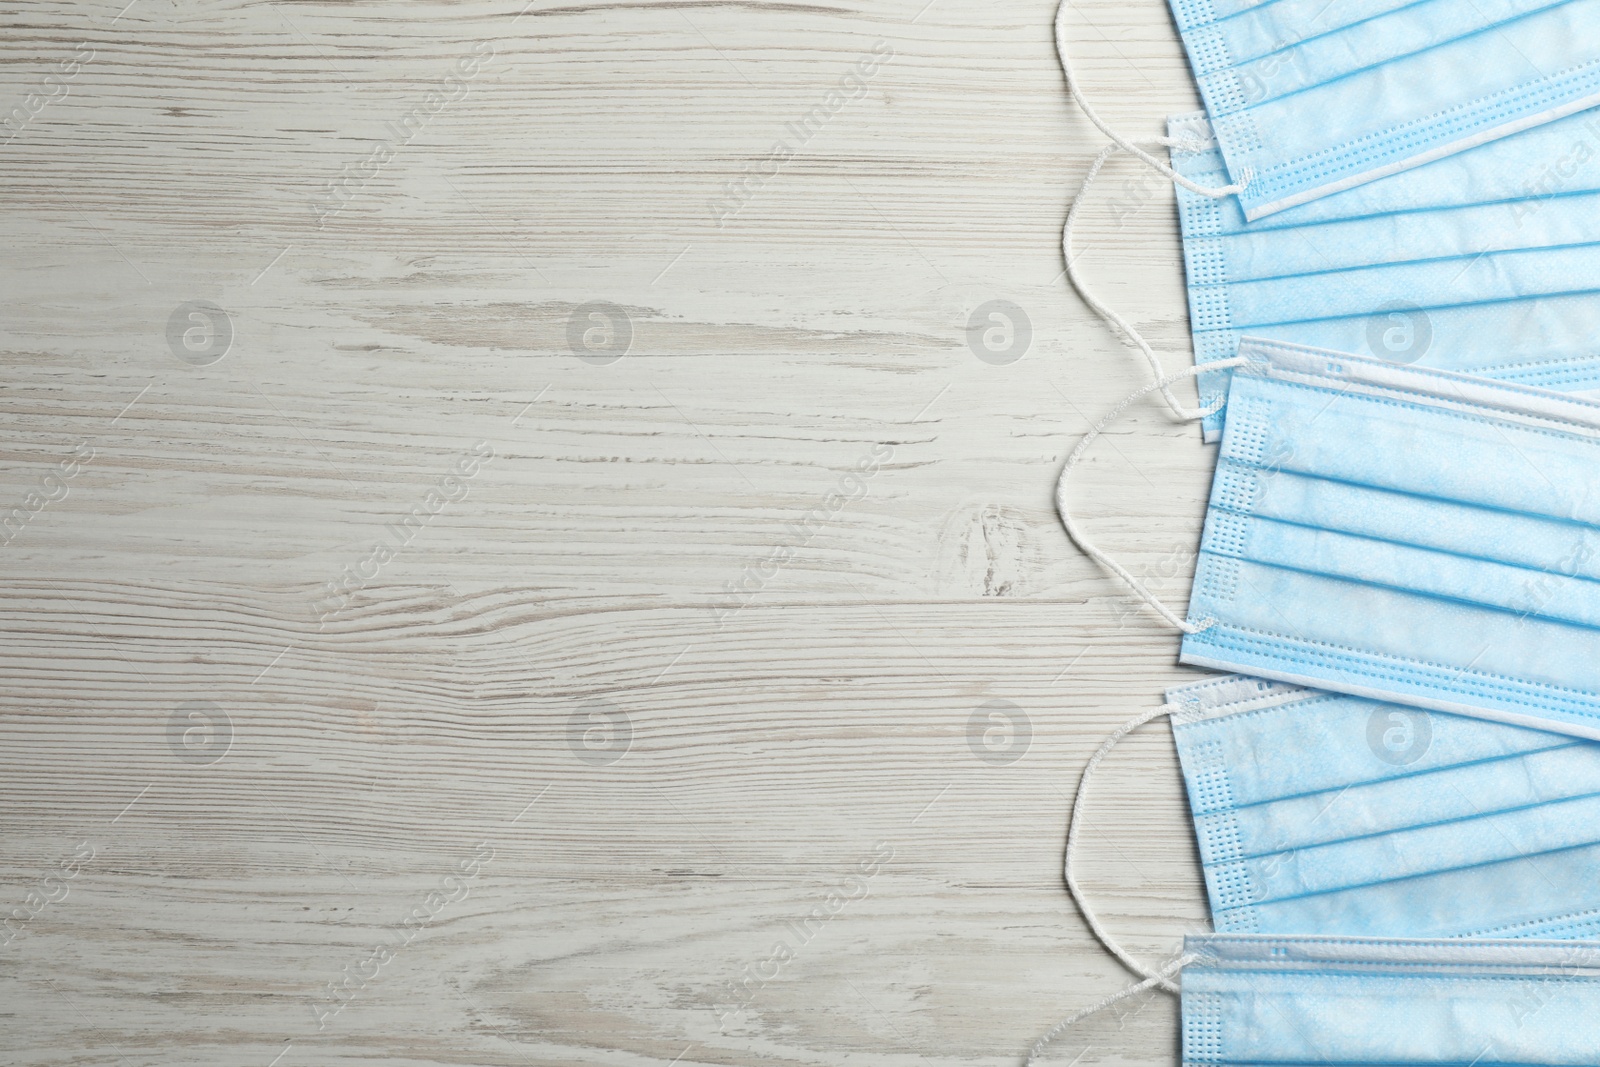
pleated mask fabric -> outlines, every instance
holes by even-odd
[[[1594,1064],[1600,1043],[1600,946],[1580,942],[1345,938],[1208,935],[1186,938],[1181,994],[1182,1062],[1186,1065],[1369,1065],[1391,1067],[1577,1067]]]
[[[1560,734],[1239,676],[1226,676],[1168,690],[1170,716],[1197,837],[1216,932],[1428,938],[1600,939],[1600,744]]]
[[[1177,187],[1192,337],[1197,363],[1232,358],[1244,334],[1568,391],[1600,390],[1600,110],[1591,110],[1254,222],[1247,222],[1235,198],[1211,198]],[[1222,164],[1203,114],[1174,117],[1168,134],[1187,147],[1171,149],[1176,171],[1201,183],[1222,177]],[[1226,371],[1200,376],[1199,389],[1208,405],[1220,402],[1227,386]],[[1202,422],[1206,441],[1216,441],[1226,414],[1219,408]]]
[[[1233,378],[1180,653],[1183,663],[1600,739],[1600,403],[1544,390],[1246,337]]]
[[[1169,0],[1231,179],[1245,185],[1239,200],[1248,218],[1259,218],[1600,104],[1600,0],[1476,0],[1469,4],[1446,0]]]

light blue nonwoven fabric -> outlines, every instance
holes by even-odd
[[[1593,1067],[1600,1047],[1600,945],[1577,942],[1205,935],[1186,938],[1182,985],[1182,1062],[1187,1066],[1327,1065],[1393,1067]]]
[[[1250,223],[1235,197],[1211,198],[1177,187],[1192,337],[1198,364],[1232,358],[1244,334],[1569,391],[1600,390],[1600,110],[1590,110]],[[1194,150],[1172,149],[1171,160],[1179,174],[1206,185],[1223,180],[1223,164],[1203,114],[1172,118],[1168,133]],[[1215,404],[1227,390],[1226,371],[1200,376],[1201,400]],[[1206,440],[1216,440],[1226,413],[1219,408],[1202,423]]]
[[[1226,676],[1168,690],[1167,695],[1216,932],[1306,935],[1584,939],[1600,938],[1600,744],[1565,735],[1240,676]]]
[[[1239,198],[1248,217],[1261,217],[1538,125],[1600,103],[1600,0],[1420,0],[1169,0],[1232,182],[1248,182]]]
[[[1600,403],[1544,390],[1246,337],[1234,373],[1180,656],[1183,663],[1600,739]]]

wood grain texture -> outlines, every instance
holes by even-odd
[[[0,1050],[17,1065],[1013,1064],[1044,1028],[1128,979],[1089,936],[1060,881],[1066,813],[1082,762],[1104,734],[1182,678],[1171,636],[1067,543],[1050,508],[1055,474],[1075,438],[1144,375],[1064,283],[1058,239],[1068,197],[1101,141],[1064,96],[1045,2],[375,2],[39,3],[0,5],[0,110],[21,107],[0,156],[4,228],[0,493],[6,597],[0,616],[0,901],[14,918],[0,951]],[[1106,765],[1083,871],[1112,928],[1153,959],[1207,920],[1171,739],[1151,726]],[[1211,462],[1196,433],[1140,405],[1092,453],[1075,485],[1087,526],[1161,592],[1182,603]],[[1180,365],[1188,348],[1172,196],[1125,161],[1112,164],[1082,233],[1085,271]],[[1087,0],[1074,15],[1077,65],[1110,120],[1142,136],[1196,102],[1164,5]],[[1176,1053],[1174,1005],[1153,996],[1092,1021],[1060,1042],[1059,1062],[1171,1064]],[[1025,356],[1002,366],[974,355],[967,322],[992,299],[1021,306],[1032,329]],[[990,701],[1010,701],[1032,733],[989,736],[1013,760],[981,759]],[[195,300],[220,307],[232,344],[207,363],[220,319],[172,316]],[[631,331],[620,359],[578,358],[573,322],[601,347]],[[733,211],[726,184],[759,173]]]

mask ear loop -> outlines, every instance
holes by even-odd
[[[1068,90],[1074,101],[1095,126],[1114,143],[1097,153],[1074,198],[1063,232],[1063,251],[1067,273],[1073,285],[1093,310],[1117,332],[1140,349],[1156,378],[1162,377],[1163,369],[1151,346],[1134,327],[1093,294],[1076,270],[1076,257],[1072,245],[1072,234],[1078,212],[1089,190],[1109,156],[1118,151],[1128,152],[1170,180],[1197,194],[1213,198],[1221,198],[1242,193],[1253,180],[1253,172],[1247,167],[1241,173],[1244,179],[1241,183],[1217,187],[1204,186],[1182,175],[1146,149],[1161,147],[1195,149],[1190,141],[1168,137],[1137,143],[1118,134],[1101,118],[1082,93],[1073,70],[1067,44],[1066,23],[1070,0],[1060,0],[1054,24],[1055,45]],[[1190,421],[1196,417],[1192,411],[1185,409],[1169,389],[1162,387],[1163,398],[1175,419]]]
[[[1120,726],[1109,735],[1087,762],[1081,775],[1071,811],[1064,866],[1065,880],[1069,891],[1093,934],[1107,950],[1131,971],[1145,979],[1144,986],[1154,985],[1167,992],[1176,993],[1178,988],[1163,971],[1153,969],[1135,958],[1106,931],[1087,899],[1074,874],[1073,866],[1082,816],[1094,771],[1120,741],[1137,728],[1177,709],[1177,705],[1165,704],[1139,715]]]
[[[1162,379],[1165,371],[1152,346],[1129,322],[1100,299],[1090,288],[1078,271],[1073,235],[1079,212],[1091,187],[1110,156],[1125,149],[1120,145],[1109,145],[1102,149],[1093,160],[1072,201],[1062,234],[1062,250],[1069,279],[1082,298],[1096,314],[1127,341],[1138,348],[1148,362],[1153,378]],[[1202,417],[1209,412],[1185,408],[1164,382],[1160,387],[1161,394],[1174,420],[1191,421]],[[1154,144],[1177,144],[1174,139],[1164,138]],[[1208,369],[1216,366],[1209,363]]]
[[[1241,366],[1249,361],[1244,356],[1197,365],[1160,378],[1127,396],[1085,434],[1065,461],[1056,487],[1055,502],[1059,518],[1067,534],[1082,551],[1115,576],[1173,627],[1187,634],[1197,634],[1215,624],[1210,618],[1198,624],[1187,622],[1168,607],[1127,570],[1091,542],[1073,518],[1067,492],[1068,477],[1091,443],[1135,401],[1174,382],[1210,371]],[[1214,405],[1188,414],[1189,418],[1201,418],[1222,405],[1222,397]]]
[[[1044,1034],[1031,1048],[1026,1058],[1024,1067],[1032,1067],[1045,1048],[1062,1033],[1075,1024],[1103,1010],[1160,982],[1165,982],[1171,987],[1169,979],[1198,958],[1196,954],[1185,954],[1174,960],[1145,980],[1108,996],[1089,1008],[1080,1011],[1061,1021]]]
[[[1088,902],[1073,873],[1073,862],[1082,815],[1094,771],[1120,741],[1139,727],[1179,709],[1179,705],[1168,703],[1139,714],[1113,731],[1090,758],[1081,775],[1071,811],[1064,868],[1068,889],[1094,935],[1107,950],[1142,980],[1061,1021],[1044,1034],[1034,1045],[1026,1058],[1025,1067],[1031,1067],[1048,1044],[1073,1025],[1138,992],[1154,987],[1173,994],[1181,992],[1180,987],[1170,979],[1198,956],[1185,954],[1159,968],[1152,968],[1137,960],[1106,931]]]
[[[1066,23],[1070,0],[1061,0],[1057,10],[1054,25],[1055,44],[1069,93],[1077,105],[1097,128],[1118,146],[1134,155],[1169,179],[1198,194],[1216,198],[1242,193],[1253,180],[1253,172],[1247,168],[1240,173],[1245,180],[1238,184],[1219,187],[1203,186],[1179,174],[1169,165],[1117,133],[1100,117],[1081,92],[1074,74],[1067,45]],[[1172,144],[1170,140],[1164,139],[1161,144]]]

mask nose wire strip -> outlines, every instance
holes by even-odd
[[[1149,365],[1154,378],[1163,378],[1164,369],[1152,347],[1135,327],[1095,295],[1078,271],[1077,262],[1078,254],[1074,251],[1073,234],[1079,212],[1086,200],[1087,194],[1109,157],[1122,149],[1119,145],[1108,145],[1097,154],[1086,173],[1072,202],[1062,233],[1062,248],[1066,271],[1071,283],[1091,309],[1116,332],[1140,350]],[[1166,384],[1162,384],[1161,394],[1174,419],[1191,421],[1204,416],[1205,412],[1185,408]],[[1173,139],[1165,138],[1153,144],[1175,144]]]
[[[1062,1033],[1080,1021],[1160,982],[1165,982],[1199,957],[1193,954],[1187,954],[1179,957],[1153,974],[1150,978],[1108,996],[1089,1008],[1080,1011],[1058,1023],[1043,1035],[1031,1048],[1025,1061],[1025,1067],[1032,1067],[1045,1048]]]
[[[1177,992],[1179,988],[1160,971],[1155,970],[1135,958],[1106,931],[1077,881],[1073,867],[1079,833],[1090,782],[1097,767],[1120,741],[1137,728],[1177,709],[1177,705],[1165,704],[1142,713],[1120,726],[1109,735],[1087,762],[1080,777],[1070,816],[1064,867],[1065,880],[1069,891],[1092,932],[1105,948],[1131,971],[1145,979],[1145,985],[1154,985],[1168,992]]]
[[[1073,518],[1067,488],[1069,476],[1092,442],[1135,401],[1176,381],[1209,371],[1239,366],[1249,361],[1244,357],[1236,358],[1197,365],[1160,378],[1127,396],[1082,437],[1063,465],[1056,489],[1055,502],[1059,518],[1067,534],[1082,551],[1115,576],[1174,628],[1189,634],[1199,633],[1215,623],[1209,619],[1197,624],[1192,624],[1179,617],[1127,570],[1092,543]],[[1202,417],[1222,404],[1220,397],[1214,408],[1198,410],[1195,417]]]
[[[1242,193],[1253,179],[1253,173],[1247,168],[1240,173],[1245,180],[1238,184],[1219,187],[1203,186],[1179,174],[1169,165],[1117,133],[1103,120],[1089,103],[1078,86],[1071,62],[1067,42],[1066,28],[1067,16],[1071,0],[1061,0],[1054,20],[1054,35],[1057,52],[1068,90],[1074,101],[1095,126],[1108,138],[1171,180],[1198,194],[1218,198]]]

